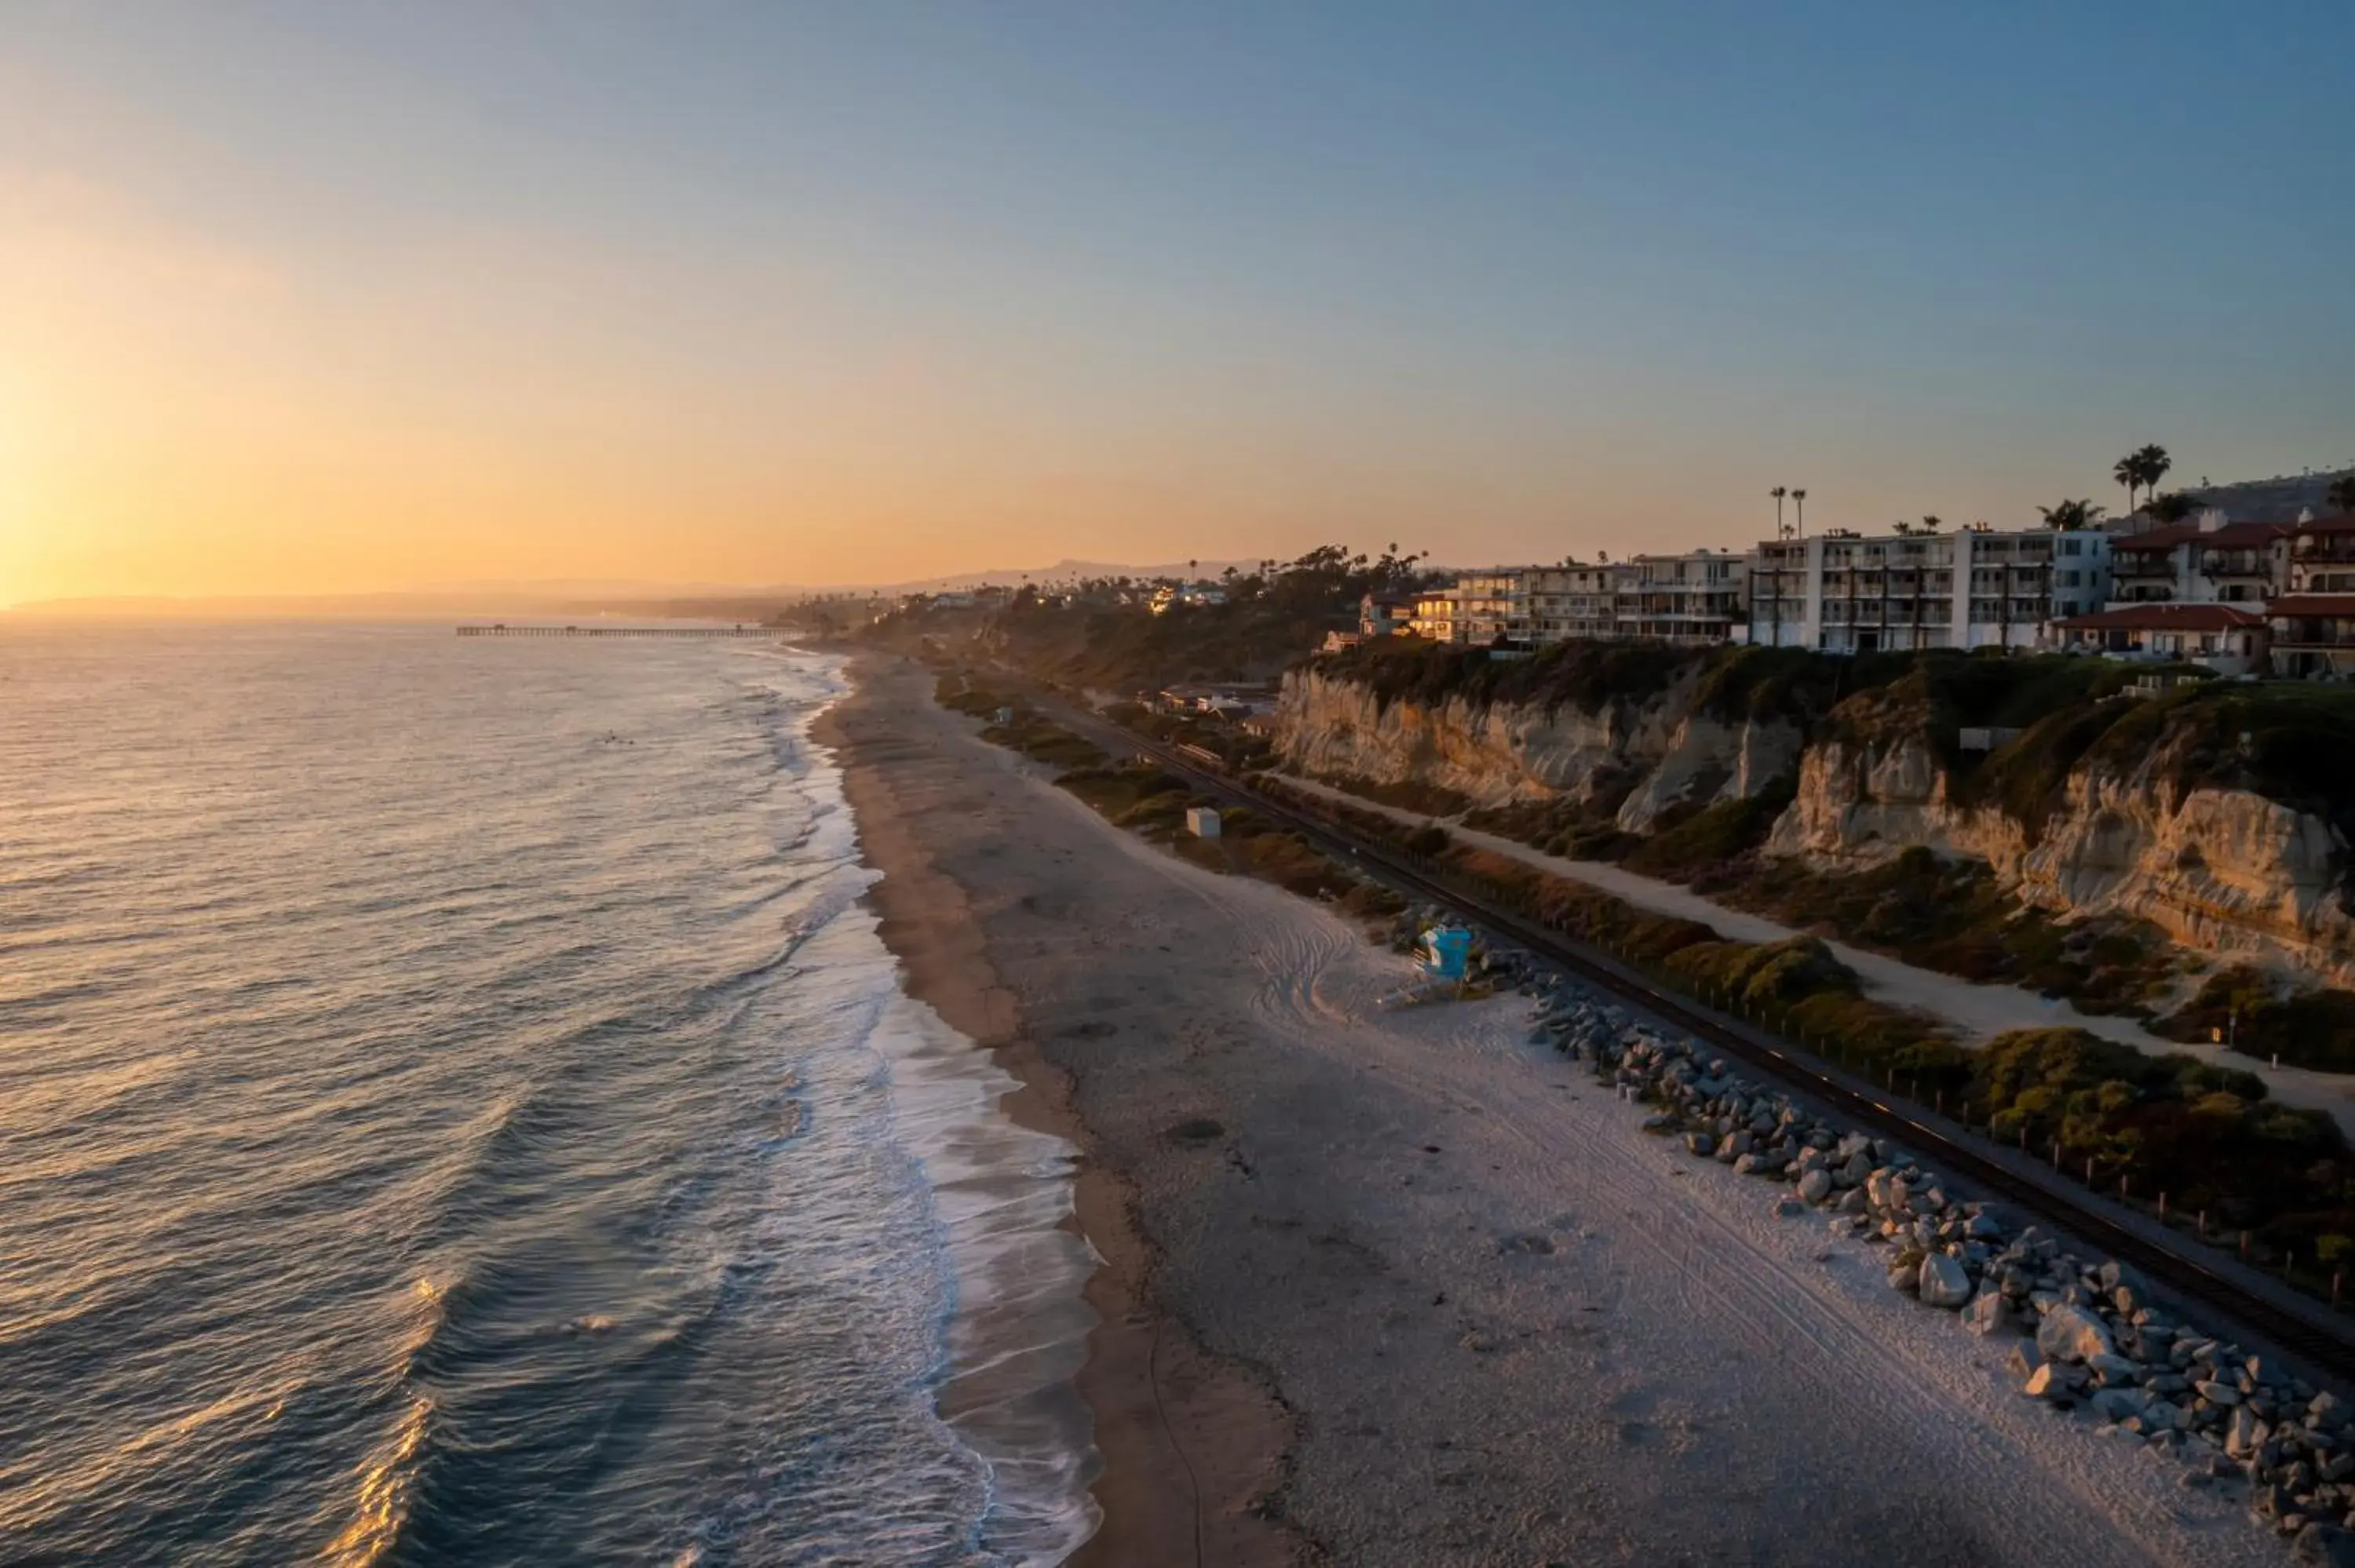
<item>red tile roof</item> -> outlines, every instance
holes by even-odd
[[[2136,535],[2113,535],[2111,548],[2114,554],[2122,551],[2168,550],[2185,543],[2231,548],[2251,548],[2267,544],[2296,532],[2296,525],[2261,523],[2229,523],[2212,531],[2202,531],[2195,522],[2172,524]]]
[[[2317,520],[2311,522],[2288,525],[2294,535],[2335,535],[2355,532],[2355,512]]]
[[[2061,629],[2176,630],[2211,631],[2262,628],[2264,622],[2263,616],[2225,604],[2158,604],[2115,609],[2061,620],[2053,623]]]
[[[2355,593],[2312,593],[2286,595],[2272,600],[2268,608],[2268,615],[2276,618],[2309,616],[2316,617],[2355,616]]]

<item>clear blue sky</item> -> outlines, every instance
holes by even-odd
[[[171,312],[86,365],[59,312],[132,321],[137,302],[80,293],[41,314],[0,304],[0,333],[42,335],[0,407],[19,411],[16,572],[24,584],[96,588],[144,519],[229,560],[262,559],[259,528],[304,569],[245,586],[336,588],[484,573],[832,580],[1053,559],[1283,555],[1328,537],[1422,545],[1460,562],[1754,539],[1775,482],[1810,487],[1809,523],[1876,524],[1924,513],[2017,524],[2063,493],[2122,504],[2108,468],[2130,444],[2167,443],[2179,481],[2254,476],[2355,460],[2355,4],[2328,3],[1400,5],[197,5],[16,4],[0,52],[0,193],[56,256],[36,281],[61,294],[95,274]],[[293,408],[279,453],[300,511],[261,519],[270,472],[197,455],[234,440],[225,409]],[[124,416],[144,445],[112,455],[89,429],[151,361],[188,403]],[[159,281],[77,260],[129,251],[181,258]],[[173,478],[135,497],[93,479],[99,459]],[[278,536],[307,526],[337,539],[306,556]],[[72,406],[75,445],[40,413]]]

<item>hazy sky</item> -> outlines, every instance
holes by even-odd
[[[2261,475],[2355,460],[2354,6],[2346,0],[2055,0],[2007,4],[360,4],[7,0],[0,39],[0,603],[55,595],[346,590],[495,577],[822,583],[1050,561],[1281,556],[1327,539],[1427,547],[1457,563],[1754,540],[1777,482],[1808,486],[1811,527],[1922,514],[2014,523],[2065,493],[2122,504],[2108,468],[2130,443],[2170,445],[2179,481]]]

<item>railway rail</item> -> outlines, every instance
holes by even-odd
[[[1925,1113],[1881,1099],[1846,1075],[1761,1037],[1668,991],[1512,908],[1433,875],[1390,849],[1315,812],[1263,794],[1183,750],[1038,694],[1032,698],[1070,726],[1132,749],[1207,793],[1271,817],[1404,893],[1456,912],[1571,972],[1849,1118],[1853,1125],[1895,1139],[1943,1170],[2140,1270],[2157,1284],[2207,1308],[2336,1379],[2355,1383],[2355,1330],[2319,1304],[2235,1278],[2231,1271],[2109,1214],[2069,1187],[2041,1181],[1925,1118]]]

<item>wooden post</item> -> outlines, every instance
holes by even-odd
[[[2331,1304],[2334,1309],[2339,1308],[2343,1277],[2343,1271],[2335,1271],[2331,1277]]]
[[[2162,1224],[2166,1222],[2168,1212],[2168,1194],[2163,1190],[2158,1198],[2158,1214]]]
[[[2249,1260],[2251,1254],[2251,1235],[2249,1231],[2243,1229],[2240,1234],[2240,1255],[2243,1261]]]

